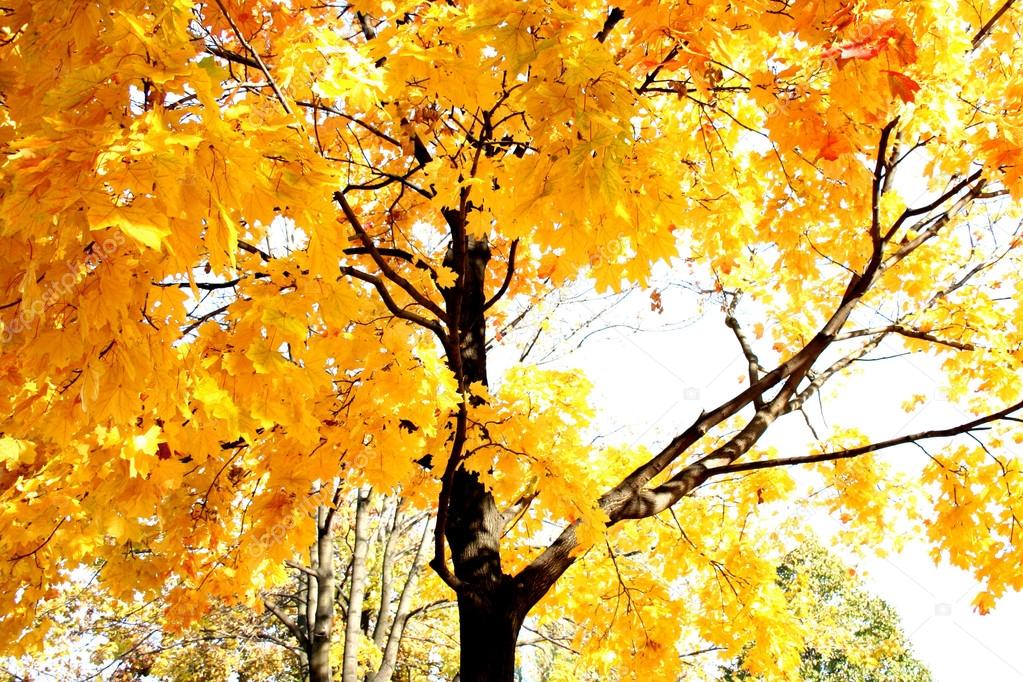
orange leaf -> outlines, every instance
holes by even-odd
[[[838,135],[833,132],[829,132],[825,141],[819,152],[818,158],[823,158],[830,161],[837,160],[841,155],[851,151],[851,147],[848,142],[844,137]]]
[[[915,94],[921,87],[916,81],[902,73],[888,70],[883,70],[888,76],[889,84],[893,93],[897,96],[904,102],[911,102],[915,100]]]

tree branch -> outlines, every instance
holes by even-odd
[[[408,321],[431,331],[440,337],[442,341],[446,342],[446,336],[441,326],[435,321],[405,310],[398,306],[391,296],[382,280],[377,277],[348,266],[341,266],[341,273],[369,283],[375,287],[386,307],[395,317]]]
[[[628,518],[643,518],[663,511],[704,482],[709,476],[709,464],[723,460],[730,464],[749,450],[766,430],[781,414],[814,363],[832,343],[861,299],[875,282],[881,270],[884,240],[874,242],[872,253],[862,273],[852,273],[838,306],[818,332],[797,352],[736,396],[709,412],[702,413],[693,424],[675,438],[657,454],[638,467],[599,499],[600,506],[609,516],[609,525]],[[574,561],[572,551],[577,545],[576,522],[567,527],[548,547],[515,577],[524,597],[530,605],[539,599],[553,583]],[[686,452],[712,428],[740,411],[781,381],[785,383],[770,403],[761,408],[738,434],[709,454],[685,466],[664,483],[652,489],[646,488],[647,484]]]
[[[35,555],[47,545],[62,525],[68,520],[66,516],[59,521],[44,540],[32,550],[21,554],[18,554],[7,560],[10,562],[16,562]]]
[[[529,507],[534,500],[539,494],[540,490],[536,485],[536,480],[534,476],[531,487],[527,492],[523,494],[502,513],[502,537],[506,536]]]
[[[619,7],[613,7],[609,12],[607,17],[600,31],[594,37],[598,42],[603,43],[614,28],[625,16],[625,12]]]
[[[260,56],[243,35],[233,18],[221,0],[215,0],[215,2],[242,46],[251,54],[259,69],[263,72],[275,95],[280,102],[286,113],[292,115],[293,111],[266,65]]]
[[[286,560],[285,565],[290,568],[311,576],[314,578],[318,578],[319,576],[317,572],[311,568],[307,566],[298,563],[291,560]]]
[[[240,282],[242,278],[235,278],[235,279],[223,282],[150,282],[154,286],[164,288],[190,288],[193,286],[198,289],[203,290],[210,291],[235,287]]]
[[[887,177],[890,171],[887,161],[887,151],[889,138],[899,119],[896,117],[883,128],[878,146],[872,182],[871,216],[870,234],[874,250],[880,250],[882,240],[880,222],[880,200],[883,193],[883,188],[887,186]]]
[[[725,308],[725,324],[734,334],[747,361],[749,382],[751,386],[758,382],[760,374],[763,370],[759,360],[734,314],[739,298],[738,294],[732,297],[732,302]],[[759,410],[763,405],[763,394],[753,396],[754,407]]]
[[[1017,421],[1011,414],[1023,408],[1023,400],[1002,410],[950,428],[930,430],[835,452],[751,462],[714,467],[707,470],[708,477],[718,475],[800,464],[824,462],[855,457],[900,445],[914,443],[921,440],[950,437],[969,433],[995,421],[1004,420]]]
[[[972,351],[976,349],[973,343],[966,343],[938,338],[932,334],[898,324],[894,324],[889,326],[856,330],[844,333],[836,337],[835,341],[865,336],[882,335],[892,333],[911,338],[927,341],[965,351]]]
[[[801,409],[807,400],[815,394],[826,382],[879,345],[884,338],[885,334],[879,334],[856,349],[821,371],[808,375],[809,385],[792,397],[782,413],[786,414]]]
[[[438,499],[437,518],[434,529],[434,556],[430,563],[431,567],[446,584],[458,593],[464,584],[448,567],[445,557],[445,533],[452,489],[455,474],[460,464],[466,438],[467,414],[466,400],[463,394],[456,417],[456,426],[451,451],[442,476],[442,484]]]
[[[323,103],[319,102],[312,102],[305,100],[297,100],[296,104],[303,107],[324,111],[340,117],[353,123],[363,128],[383,140],[399,148],[402,147],[401,143],[396,139],[372,125],[364,121]]]
[[[1014,0],[1007,0],[981,28],[975,35],[972,40],[972,49],[976,50],[987,36],[990,32],[995,24],[1010,7],[1014,4]]]
[[[206,45],[206,51],[213,55],[234,63],[253,68],[262,70],[260,64],[256,61],[250,58],[227,49],[217,44]]]
[[[307,636],[297,625],[294,621],[287,616],[284,612],[269,600],[264,600],[264,605],[284,626],[300,644],[303,648],[307,646],[308,640]]]
[[[483,306],[481,312],[485,312],[502,298],[507,291],[514,273],[515,260],[516,252],[519,240],[515,239],[511,243],[508,259],[506,274],[501,286],[498,290]]]
[[[435,303],[427,297],[388,264],[367,233],[342,192],[336,191],[333,196],[341,207],[346,217],[377,266],[388,280],[392,281],[407,293],[417,303],[432,313],[440,320],[447,321],[447,314]]]
[[[982,172],[979,170],[958,183],[930,203],[923,206],[911,209],[907,207],[884,236],[884,241],[890,241],[894,236],[898,230],[909,218],[929,213],[953,197],[976,181],[981,178]]]

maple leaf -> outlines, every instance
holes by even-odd
[[[857,35],[853,40],[837,43],[822,52],[823,59],[835,59],[840,67],[846,62],[852,60],[872,60],[884,51],[890,50],[901,64],[909,64],[916,61],[916,45],[903,23],[895,18],[887,11],[879,10],[866,14],[861,21],[852,24]],[[851,23],[847,17],[841,20],[842,26],[847,26]]]
[[[889,84],[894,94],[899,97],[902,101],[907,103],[915,101],[916,93],[920,90],[921,86],[911,78],[902,73],[888,70],[884,70],[881,72],[888,74]]]
[[[829,131],[826,136],[820,149],[818,154],[818,158],[823,158],[830,161],[835,161],[841,156],[853,150],[848,140],[837,132]]]
[[[836,45],[824,51],[821,56],[825,59],[837,59],[840,65],[845,61],[854,59],[869,60],[877,56],[885,46],[884,40],[875,36],[870,36],[857,41],[853,41]]]

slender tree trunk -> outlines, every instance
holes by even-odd
[[[393,582],[393,565],[396,546],[397,530],[401,514],[401,497],[395,497],[389,508],[393,506],[393,516],[389,525],[386,518],[388,509],[381,513],[380,529],[385,536],[383,554],[381,564],[380,591],[380,601],[373,629],[372,639],[377,647],[383,649],[387,640],[390,602],[392,598]]]
[[[315,567],[316,578],[312,581],[316,586],[314,617],[309,638],[309,674],[310,682],[332,682],[332,670],[330,658],[334,611],[334,593],[335,575],[333,549],[332,524],[333,512],[320,505],[317,511],[317,537]]]
[[[356,515],[351,582],[348,605],[342,667],[342,682],[358,682],[358,650],[362,634],[362,613],[367,577],[367,556],[369,540],[369,492],[360,491],[357,496]]]
[[[369,678],[369,682],[389,682],[392,678],[397,662],[397,658],[405,627],[410,615],[412,596],[415,590],[420,571],[425,562],[430,532],[430,525],[427,521],[424,525],[423,533],[405,583],[402,588],[397,607],[387,635],[380,667],[377,672]]]

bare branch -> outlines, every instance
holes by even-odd
[[[836,337],[836,341],[859,337],[881,335],[892,333],[907,337],[926,341],[965,351],[972,351],[976,349],[973,344],[938,338],[932,334],[898,324],[894,324],[889,326],[856,330],[844,333]]]
[[[282,624],[304,648],[308,641],[306,634],[302,631],[294,621],[290,618],[278,607],[269,600],[265,600],[264,605]]]
[[[374,126],[364,121],[321,102],[312,102],[305,100],[297,100],[296,104],[303,107],[326,112],[338,116],[355,124],[363,128],[383,140],[399,148],[402,147],[401,143],[397,140]]]
[[[314,578],[320,577],[316,571],[309,567],[290,560],[286,560],[284,564],[288,567],[306,574],[311,576]]]
[[[849,449],[827,453],[725,465],[708,469],[706,475],[711,476],[770,468],[851,458],[900,445],[914,443],[921,440],[949,437],[966,434],[979,429],[990,423],[1002,420],[1017,421],[1011,414],[1023,408],[1023,400],[1002,410],[950,428],[929,430]]]
[[[783,411],[784,415],[796,410],[801,410],[806,401],[818,392],[826,382],[878,346],[885,337],[885,334],[878,334],[828,367],[821,371],[808,374],[809,382],[808,386],[794,395]]]
[[[751,386],[758,382],[760,374],[763,370],[759,360],[734,314],[738,303],[739,296],[735,295],[725,310],[725,323],[735,336],[747,361],[749,382]],[[763,405],[763,396],[760,394],[753,397],[754,407],[759,410]]]
[[[957,195],[972,184],[981,178],[983,172],[979,170],[957,183],[951,188],[928,204],[915,208],[906,208],[884,236],[884,241],[890,241],[905,222],[911,218],[922,215],[926,215]]]

